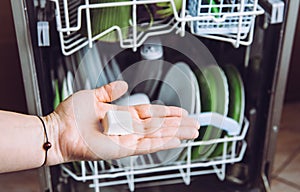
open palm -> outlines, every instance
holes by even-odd
[[[114,105],[109,103],[121,97],[126,92],[128,87],[126,83],[122,81],[116,81],[94,90],[86,90],[75,93],[60,104],[52,115],[52,119],[56,120],[59,127],[54,135],[58,141],[55,146],[58,151],[55,164],[65,162],[77,160],[85,160],[116,159],[128,156],[149,153],[172,148],[177,147],[182,139],[195,139],[198,135],[198,130],[199,126],[197,122],[192,119],[187,117],[187,111],[177,107],[154,105],[120,106]],[[107,136],[102,133],[101,121],[108,110],[116,110],[129,111],[133,120],[133,127],[134,133],[122,136]]]

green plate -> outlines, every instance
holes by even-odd
[[[54,95],[55,93],[53,103],[53,108],[56,109],[56,108],[60,103],[61,102],[60,97],[60,93],[59,89],[58,80],[54,80],[54,93],[55,91]]]
[[[226,77],[224,73],[221,68],[215,65],[212,65],[205,68],[202,73],[197,71],[197,77],[199,82],[201,95],[201,106],[202,112],[216,112],[223,115],[227,116],[229,99],[228,86]],[[213,126],[207,126],[205,127],[201,127],[199,136],[195,141],[201,141],[199,140],[205,141],[220,138],[222,134],[222,130]],[[214,151],[217,145],[218,144],[213,144],[209,145],[203,145],[196,147],[192,150],[192,160],[205,159],[211,155]]]
[[[210,88],[207,81],[206,80],[203,74],[200,70],[197,70],[195,73],[195,74],[197,78],[201,95],[200,94],[201,106],[201,112],[207,112],[212,110],[213,107],[214,109],[212,101]],[[200,130],[199,131],[199,136],[197,140],[201,140],[205,133],[207,126],[203,127],[202,126]]]
[[[230,65],[224,67],[224,71],[228,81],[229,87],[229,107],[228,116],[236,121],[241,125],[242,125],[244,116],[245,100],[244,86],[243,83],[242,79],[237,69],[232,65],[228,66]],[[218,144],[215,151],[211,154],[211,158],[219,156],[223,153],[223,144]],[[228,143],[228,152],[230,149],[230,147],[232,143]],[[225,136],[226,132],[223,131],[222,135]]]
[[[90,10],[91,16],[91,25],[92,33],[93,37],[97,35],[114,26],[119,26],[121,29],[122,39],[127,39],[128,38],[131,15],[131,6],[113,6],[115,7],[94,8]],[[114,30],[103,36],[98,39],[98,40],[108,42],[116,42],[120,41],[120,39],[117,32]],[[125,2],[130,0],[90,0],[90,4],[108,3],[119,2]],[[87,29],[87,25],[85,16],[86,16],[84,11],[83,16],[81,32],[84,36],[88,36]]]
[[[243,82],[239,72],[233,65],[228,66],[230,65],[224,67],[224,71],[227,77],[229,84],[229,95],[230,93],[229,100],[229,110],[228,117],[230,117],[235,120],[241,125],[243,123],[245,106],[245,92]]]

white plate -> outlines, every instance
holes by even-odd
[[[95,46],[93,46],[93,52],[92,54],[94,58],[93,62],[95,71],[96,71],[96,87],[100,87],[109,83],[107,77],[104,72],[105,64],[107,63],[103,62],[102,57],[104,57],[100,54],[101,52],[101,48],[98,41],[98,43],[95,43]],[[92,83],[94,83],[93,81]]]
[[[121,71],[119,65],[116,60],[117,59],[113,58],[111,60],[111,64],[114,75],[117,81],[118,80],[123,80],[122,72]]]
[[[158,100],[162,101],[165,105],[170,106],[176,106],[181,107],[185,109],[190,113],[195,113],[195,108],[199,108],[199,106],[195,107],[196,103],[196,93],[197,87],[195,82],[197,82],[195,75],[187,64],[182,62],[178,62],[173,66],[170,69],[167,73],[164,79],[158,95]],[[177,148],[175,149],[168,150],[157,152],[156,154],[159,159],[162,163],[168,163],[166,162],[177,160],[184,148]],[[200,93],[198,86],[198,91],[200,95]]]
[[[198,81],[195,74],[194,73],[192,74],[195,90],[195,108],[194,113],[196,114],[200,114],[201,112],[201,104],[200,89]],[[179,157],[178,159],[182,160],[186,159],[187,153],[185,152],[183,152]],[[184,150],[186,150],[185,148]]]
[[[61,93],[61,99],[62,101],[66,99],[69,95],[68,87],[67,82],[67,78],[64,78],[63,81],[62,86],[61,90],[62,88]]]
[[[152,98],[158,87],[160,79],[161,80],[162,80],[163,62],[162,60],[142,60],[140,61],[135,63],[125,69],[122,73],[124,79],[129,85],[129,90],[133,90],[137,93],[145,93],[150,97],[148,98]],[[141,83],[143,83],[143,86],[141,86]]]
[[[199,86],[198,81],[194,73],[192,74],[195,90],[195,108],[194,112],[195,114],[199,114],[201,111],[201,103],[200,90]]]
[[[170,106],[176,106],[181,107],[188,111],[190,113],[194,113],[195,107],[195,100],[196,102],[195,95],[195,85],[193,82],[193,78],[194,74],[193,73],[188,65],[182,62],[179,62],[170,68],[165,77],[161,86],[158,96],[157,100],[158,100],[162,101],[165,105]]]
[[[68,94],[71,95],[74,93],[73,84],[74,86],[74,79],[73,75],[71,71],[68,71],[67,74],[67,84]]]

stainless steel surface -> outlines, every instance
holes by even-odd
[[[15,26],[17,41],[18,46],[21,65],[24,84],[26,100],[27,104],[28,112],[32,114],[42,115],[41,99],[40,98],[39,89],[36,70],[35,66],[34,57],[31,38],[30,37],[30,33],[28,21],[26,4],[21,0],[11,0],[11,4]],[[44,191],[48,189],[51,189],[51,185],[50,174],[49,168],[40,168],[39,171],[39,176],[41,183],[41,191]]]
[[[264,186],[266,192],[271,192],[271,188],[269,182],[269,181],[265,174],[262,174],[262,178]]]
[[[288,74],[289,64],[291,56],[294,37],[296,27],[297,19],[299,8],[299,0],[290,0],[288,5],[285,16],[286,20],[281,32],[282,38],[281,46],[279,48],[277,59],[277,64],[273,84],[271,101],[269,111],[270,111],[268,120],[266,137],[264,151],[263,169],[262,172],[268,176],[270,176],[272,171],[276,142],[281,116],[285,92],[286,85]],[[273,128],[276,127],[276,129]]]
[[[41,107],[41,103],[39,95],[39,91],[36,76],[36,72],[33,53],[32,44],[29,32],[28,26],[28,22],[26,14],[26,7],[23,1],[19,0],[11,0],[11,4],[13,13],[14,20],[19,53],[22,71],[24,81],[25,91],[26,100],[29,113],[36,114],[42,114]]]

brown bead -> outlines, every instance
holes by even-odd
[[[45,142],[47,143],[44,143],[43,148],[46,150],[50,149],[52,146],[53,145],[49,142]]]

